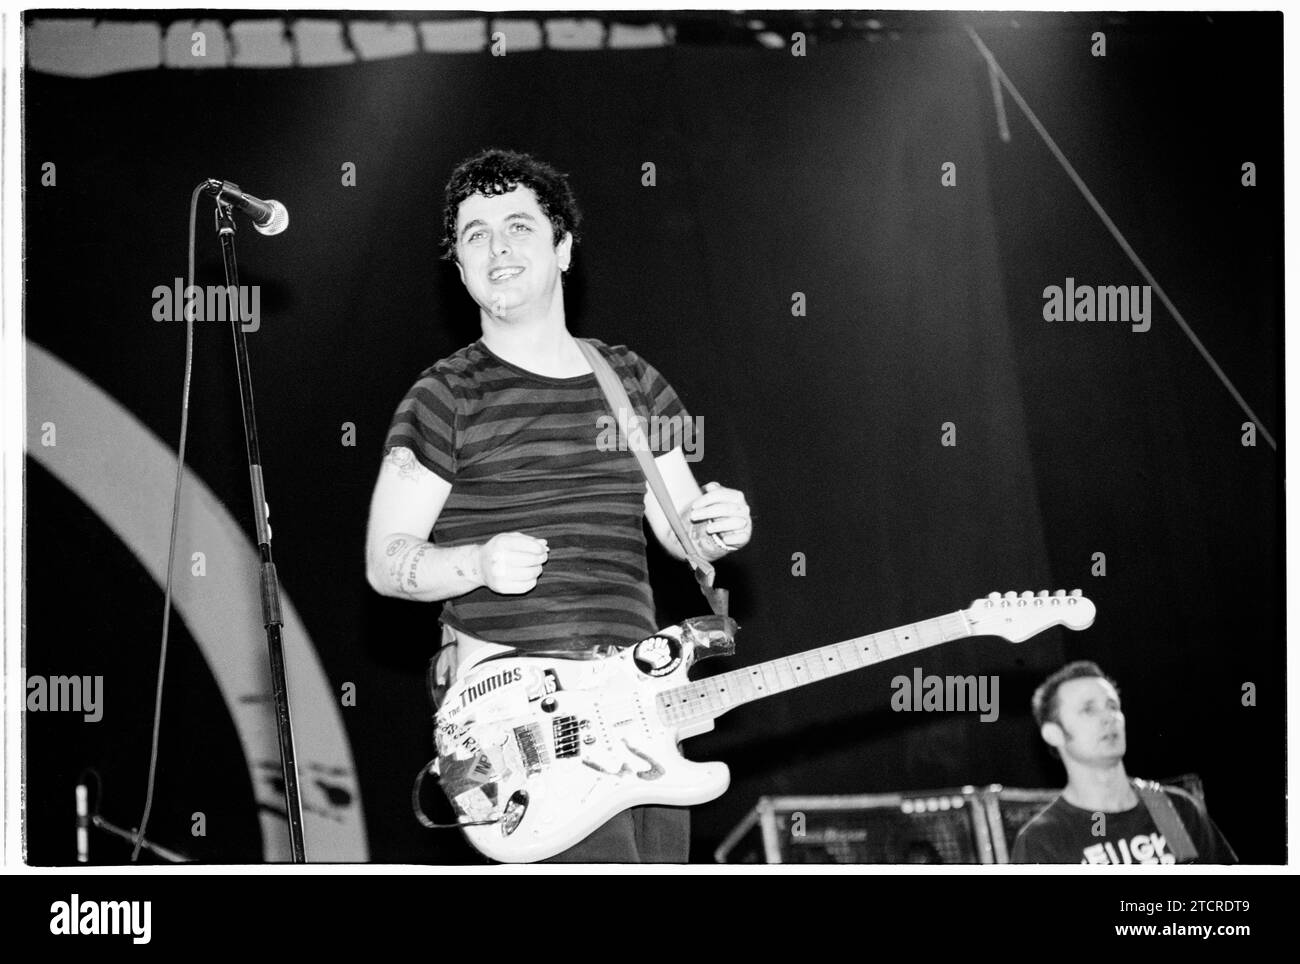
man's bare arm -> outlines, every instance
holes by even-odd
[[[710,483],[707,491],[702,492],[681,448],[677,448],[654,459],[678,513],[696,550],[707,561],[713,561],[746,544],[752,531],[749,508],[742,493]],[[645,499],[645,515],[658,541],[674,558],[685,559],[685,554],[653,492],[647,483]]]
[[[383,459],[371,502],[366,542],[367,579],[372,588],[384,595],[409,598],[421,601],[437,601],[466,593],[482,585],[481,572],[477,572],[477,546],[442,549],[427,540],[451,490],[452,485],[420,464],[411,449],[395,446]]]
[[[410,449],[396,446],[384,458],[372,497],[366,543],[366,568],[369,585],[383,595],[429,602],[457,597],[485,585],[499,593],[520,594],[533,588],[547,558],[546,542],[520,533],[502,533],[481,544],[442,548],[426,540],[451,491],[451,484],[419,463]]]

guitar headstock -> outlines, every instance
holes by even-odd
[[[987,597],[976,600],[963,612],[971,628],[972,635],[996,635],[1014,643],[1021,642],[1055,625],[1063,625],[1072,630],[1081,630],[1091,626],[1096,616],[1096,606],[1082,594],[1082,590],[1076,589],[1067,595],[1066,590],[1030,592],[992,593]]]

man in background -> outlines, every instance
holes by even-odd
[[[1198,799],[1180,788],[1131,779],[1122,764],[1126,749],[1125,721],[1116,684],[1093,662],[1071,662],[1048,678],[1035,692],[1031,705],[1043,739],[1065,766],[1068,781],[1060,796],[1022,828],[1013,846],[1012,862],[1114,864],[1163,863],[1237,863],[1237,857]]]

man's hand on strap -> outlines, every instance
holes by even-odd
[[[742,492],[724,487],[715,481],[704,485],[704,492],[687,506],[682,515],[695,549],[708,561],[712,561],[747,544],[752,536],[752,519],[750,509]]]

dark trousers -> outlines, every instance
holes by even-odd
[[[687,863],[689,856],[689,809],[681,807],[642,806],[623,811],[595,831],[583,841],[547,861],[561,863]]]

